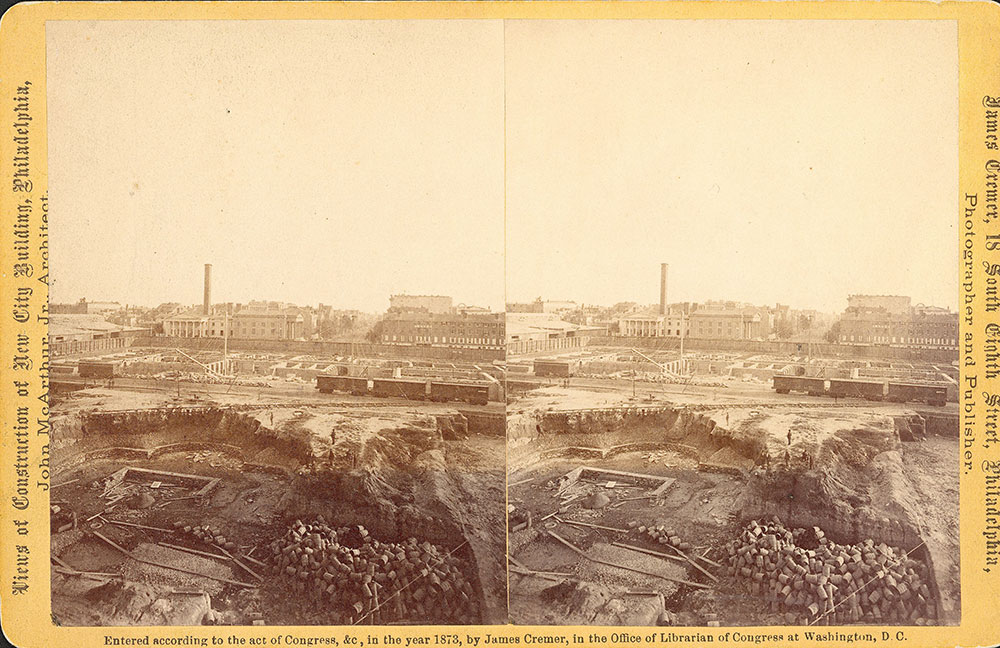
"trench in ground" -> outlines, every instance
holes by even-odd
[[[936,608],[934,623],[957,623],[959,610],[958,557],[957,417],[925,411],[889,415],[861,408],[815,409],[775,408],[749,409],[634,407],[573,411],[533,411],[508,417],[509,496],[512,507],[509,555],[527,570],[555,573],[524,575],[512,566],[510,610],[514,623],[565,623],[611,625],[652,625],[666,618],[679,625],[772,625],[786,622],[726,570],[726,546],[752,520],[780,519],[786,527],[820,527],[830,540],[846,545],[872,540],[902,549],[926,565]],[[661,525],[684,540],[696,552],[721,565],[710,570],[719,580],[717,585],[695,568],[615,546],[614,542],[666,551],[634,527]],[[651,490],[611,476],[576,485],[582,497],[567,502],[564,475],[581,466],[648,474],[674,479],[660,498],[643,499]],[[551,536],[552,532],[599,559],[708,586],[703,589],[587,561]],[[596,492],[610,497],[602,508],[590,508]],[[624,533],[567,523],[572,521],[629,531]],[[522,529],[530,513],[531,527]]]
[[[471,592],[459,616],[456,606],[440,606],[435,622],[496,623],[507,618],[502,536],[494,532],[503,514],[503,423],[483,416],[426,416],[399,413],[357,414],[273,407],[244,412],[210,407],[101,412],[81,407],[53,417],[52,553],[61,564],[52,565],[53,617],[62,625],[250,624],[256,621],[268,624],[427,623],[414,609],[384,608],[372,615],[351,611],[356,596],[312,596],[304,606],[293,579],[282,578],[269,550],[271,543],[288,535],[290,527],[321,519],[340,532],[343,543],[359,546],[358,524],[383,548],[410,540],[433,543],[435,556],[449,554]],[[193,498],[202,485],[136,471],[104,496],[110,477],[125,467],[219,479],[212,492]],[[221,535],[231,550],[260,580],[234,563],[163,546],[164,542],[219,556],[225,548],[213,542]],[[391,590],[424,586],[418,574],[411,583],[395,582],[384,590],[382,606]],[[184,528],[210,527],[211,542],[200,539]],[[145,560],[195,571],[197,575],[148,564]],[[129,558],[99,536],[132,553]]]

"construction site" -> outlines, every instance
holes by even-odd
[[[196,348],[130,348],[60,358],[53,366],[51,385],[52,426],[51,555],[52,615],[59,625],[252,625],[493,624],[507,620],[504,511],[504,415],[502,366],[347,356],[317,356]],[[348,379],[355,389],[342,390],[332,383]]]
[[[52,522],[52,601],[55,620],[64,625],[487,623],[504,621],[506,609],[503,520],[503,406],[469,407],[348,396],[340,400],[325,395],[234,387],[227,393],[204,391],[211,383],[180,382],[180,397],[174,387],[137,391],[123,385],[87,387],[54,382]]]
[[[696,340],[685,349],[686,312],[671,314],[666,302],[666,264],[661,267],[660,314],[634,318],[652,338],[619,339],[508,357],[507,406],[510,613],[513,623],[615,626],[938,625],[959,623],[958,457],[959,453],[958,367],[946,351],[836,347],[827,355],[808,344],[786,345],[748,340]],[[655,337],[657,327],[670,329],[678,338]]]
[[[840,360],[702,357],[685,364],[687,375],[624,348],[603,353],[645,363],[654,380],[589,375],[559,379],[522,372],[509,379],[508,441],[510,609],[515,624],[665,625],[950,624],[958,623],[958,474],[958,407],[774,392],[758,373],[847,371]],[[539,363],[547,371],[564,357]],[[691,371],[698,364],[713,371]]]

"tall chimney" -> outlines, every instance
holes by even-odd
[[[207,316],[211,314],[211,276],[212,264],[205,264],[204,269],[204,285],[203,308],[203,315]]]
[[[666,315],[667,303],[667,287],[668,263],[661,263],[660,294],[660,300],[659,315]]]

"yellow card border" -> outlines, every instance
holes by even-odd
[[[4,633],[16,646],[104,646],[108,638],[149,642],[203,638],[211,645],[306,646],[361,646],[375,636],[383,646],[388,634],[402,639],[425,638],[432,644],[469,645],[472,636],[516,638],[518,645],[718,644],[783,646],[844,645],[854,633],[873,633],[877,642],[856,641],[853,645],[928,647],[992,645],[1000,639],[995,607],[1000,598],[1000,566],[987,571],[986,532],[1000,525],[996,502],[986,509],[986,476],[1000,474],[1000,452],[984,445],[985,396],[1000,393],[999,379],[987,377],[986,336],[1000,320],[985,311],[986,263],[1000,262],[988,247],[989,236],[1000,236],[1000,226],[987,201],[987,174],[993,168],[992,189],[995,209],[997,149],[990,149],[985,124],[988,105],[1000,100],[1000,6],[990,2],[640,2],[345,2],[182,2],[25,3],[13,6],[0,20],[0,133],[0,209],[3,235],[0,250],[0,372],[0,419],[2,446],[0,466],[0,599]],[[780,20],[943,20],[957,23],[959,48],[959,180],[955,203],[961,239],[957,270],[962,278],[960,323],[962,372],[961,471],[961,559],[962,621],[958,627],[846,627],[812,628],[817,634],[838,633],[832,640],[806,639],[804,628],[636,628],[497,626],[451,627],[165,627],[63,628],[51,624],[49,581],[48,477],[44,472],[47,420],[46,284],[39,279],[47,274],[45,83],[45,22],[59,20],[235,20],[442,19],[519,20],[535,19]],[[17,98],[27,99],[31,120],[28,124],[30,188],[14,191],[16,116],[12,114]],[[17,492],[18,407],[29,434],[24,437],[30,481],[23,495]],[[16,213],[30,197],[30,224],[20,230]],[[14,244],[26,236],[28,259],[18,259]],[[662,630],[691,640],[663,641]],[[16,506],[19,496],[30,502],[24,510]],[[967,213],[971,195],[977,196],[977,206]],[[28,569],[26,579],[19,580],[18,566]],[[32,264],[32,277],[26,276],[22,263]],[[592,643],[593,633],[607,638],[606,642]],[[28,583],[27,590],[17,594],[18,583]]]

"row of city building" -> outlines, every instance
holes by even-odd
[[[851,295],[848,299],[848,306],[832,330],[833,336],[840,344],[857,345],[886,345],[913,348],[958,349],[959,327],[958,314],[945,308],[920,304],[912,305],[910,297],[881,295]]]
[[[812,332],[813,340],[850,345],[882,345],[909,348],[942,349],[957,349],[959,327],[958,314],[945,308],[920,304],[912,305],[908,296],[852,295],[848,297],[848,306],[838,319],[820,324],[823,315],[814,311],[795,311],[784,305],[771,307],[729,302],[708,302],[701,304],[677,304],[668,306],[663,314],[639,313],[622,316],[618,322],[618,335],[626,337],[649,337],[745,340],[789,339]]]
[[[396,294],[390,297],[388,310],[380,316],[353,311],[336,311],[323,303],[316,308],[272,301],[213,304],[212,299],[211,264],[205,264],[203,304],[187,308],[178,303],[162,304],[154,309],[124,306],[111,302],[89,302],[82,300],[74,304],[52,304],[51,312],[57,317],[55,343],[86,342],[111,335],[94,326],[94,317],[116,325],[132,334],[161,335],[166,337],[282,341],[346,338],[351,341],[365,341],[394,346],[423,346],[502,351],[506,343],[504,314],[491,312],[486,308],[464,304],[454,305],[451,296]]]
[[[945,308],[920,304],[912,305],[910,296],[850,295],[846,310],[838,317],[811,310],[795,310],[786,305],[763,306],[731,301],[708,301],[701,303],[667,303],[668,264],[661,264],[659,306],[642,307],[633,303],[619,303],[612,307],[586,306],[566,301],[547,301],[539,298],[529,303],[508,303],[507,311],[521,317],[554,316],[579,328],[565,333],[566,337],[577,336],[603,328],[608,336],[747,341],[784,340],[837,343],[847,345],[881,345],[910,348],[951,350],[958,348],[958,314]],[[521,344],[514,338],[515,347],[534,347],[541,351],[541,344]]]
[[[53,305],[50,312],[68,317],[98,317],[133,330],[166,337],[259,340],[347,339],[400,347],[420,346],[507,352],[514,355],[586,346],[589,338],[607,336],[750,341],[802,339],[850,345],[880,345],[935,349],[958,349],[958,314],[942,308],[912,304],[908,296],[850,295],[847,308],[837,320],[813,310],[795,310],[786,305],[762,306],[730,301],[667,303],[667,264],[661,264],[660,305],[644,308],[629,302],[610,307],[584,306],[568,301],[543,301],[507,305],[507,313],[495,313],[481,307],[453,303],[451,296],[394,294],[385,313],[378,315],[336,310],[322,303],[316,308],[271,301],[213,304],[211,298],[211,264],[205,266],[204,299],[199,308],[166,303],[154,309],[135,309],[108,302]],[[92,321],[88,326],[76,325],[79,331],[96,331]],[[61,324],[66,341],[70,324]]]

